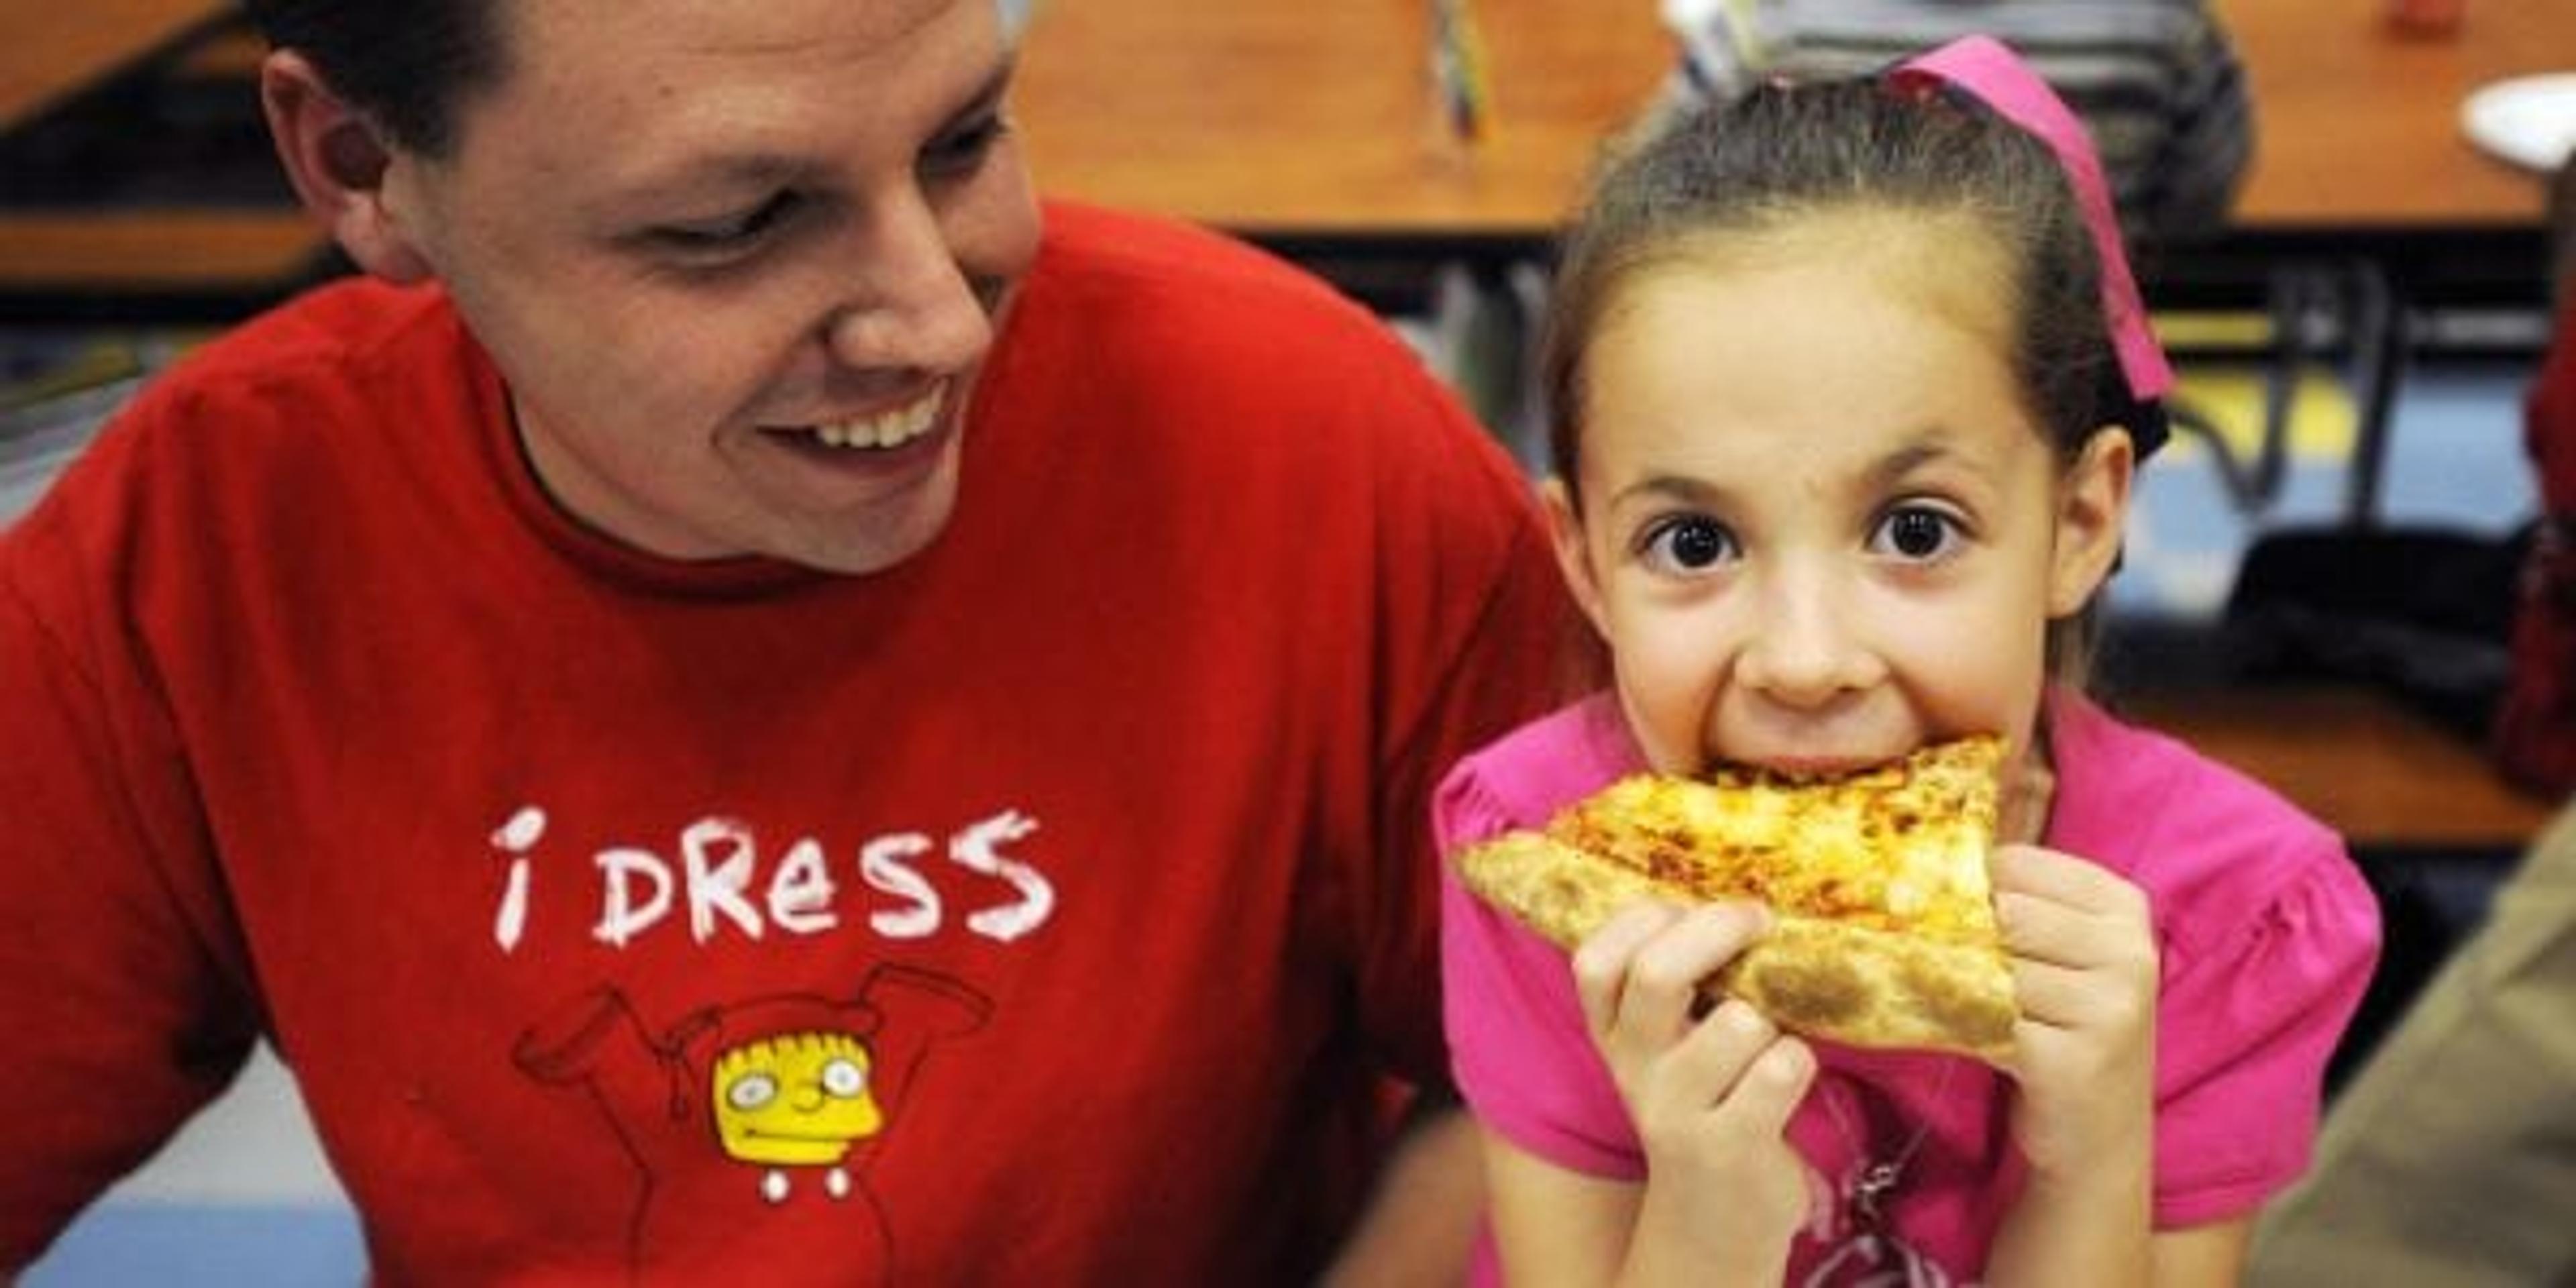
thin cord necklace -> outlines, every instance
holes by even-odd
[[[1820,1091],[1842,1093],[1821,1095],[1825,1109],[1854,1157],[1838,1188],[1850,1217],[1848,1233],[1817,1264],[1804,1281],[1808,1288],[1852,1282],[1891,1283],[1938,1288],[1953,1282],[1947,1273],[1890,1229],[1891,1203],[1930,1134],[1932,1119],[1921,1118],[1895,1153],[1873,1159],[1866,1130],[1868,1116],[1860,1098],[1860,1081],[1847,1077]],[[1945,1060],[1930,1100],[1937,1103],[1944,1100],[1958,1061]]]

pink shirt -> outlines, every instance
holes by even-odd
[[[2157,1083],[2156,1226],[2173,1229],[2247,1215],[2304,1169],[2320,1109],[2322,1070],[2369,977],[2378,946],[2377,905],[2337,837],[2262,787],[2167,738],[2121,724],[2072,691],[2053,692],[2047,709],[2058,785],[2045,845],[2095,860],[2148,893],[2162,956]],[[1788,1283],[1843,1283],[1917,1256],[1915,1282],[1969,1282],[1979,1274],[1995,1230],[2018,1194],[2024,1168],[2009,1141],[2009,1082],[1976,1061],[1924,1053],[1871,1052],[1820,1043],[1821,1075],[1789,1126],[1790,1141],[1835,1191],[1794,1245]],[[1445,877],[1446,1018],[1457,1082],[1482,1122],[1521,1148],[1576,1172],[1641,1181],[1644,1156],[1614,1086],[1586,1034],[1565,954],[1467,893]],[[1444,853],[1508,828],[1539,825],[1559,807],[1643,765],[1613,701],[1597,696],[1528,725],[1463,761],[1445,783],[1434,811]],[[1903,1157],[1905,1178],[1882,1207],[1886,1239],[1863,1239],[1847,1197],[1861,1168]]]

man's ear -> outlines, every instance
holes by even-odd
[[[1541,484],[1540,495],[1560,569],[1580,609],[1605,641],[1608,637],[1604,603],[1585,543],[1584,528],[1575,508],[1571,485],[1563,479],[1551,476]]]
[[[2049,615],[2062,618],[2083,608],[2114,568],[2121,550],[2136,464],[2133,441],[2125,428],[2107,426],[2095,432],[2063,480],[2058,503],[2049,592]]]
[[[349,257],[370,274],[401,284],[432,276],[432,266],[386,202],[386,181],[396,151],[370,119],[340,98],[305,56],[291,49],[270,53],[260,66],[260,85],[263,107],[280,159],[303,205],[329,229]]]

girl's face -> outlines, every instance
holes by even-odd
[[[1838,770],[1887,761],[1934,739],[1990,731],[2027,748],[2043,684],[2046,625],[2083,607],[2115,558],[2132,465],[2126,434],[2097,434],[2077,464],[2065,469],[2020,396],[2010,362],[2012,268],[1994,239],[1966,217],[1858,210],[1810,217],[1789,228],[1697,244],[1632,274],[1606,306],[1588,349],[1579,515],[1561,484],[1549,488],[1559,554],[1578,597],[1611,648],[1624,710],[1654,769],[1698,777],[1719,760],[1793,771]]]

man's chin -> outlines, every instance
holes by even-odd
[[[946,532],[954,513],[954,480],[935,488],[936,495],[917,497],[894,513],[880,511],[835,522],[804,522],[777,542],[773,556],[817,571],[841,575],[866,575],[888,570],[922,555]]]

